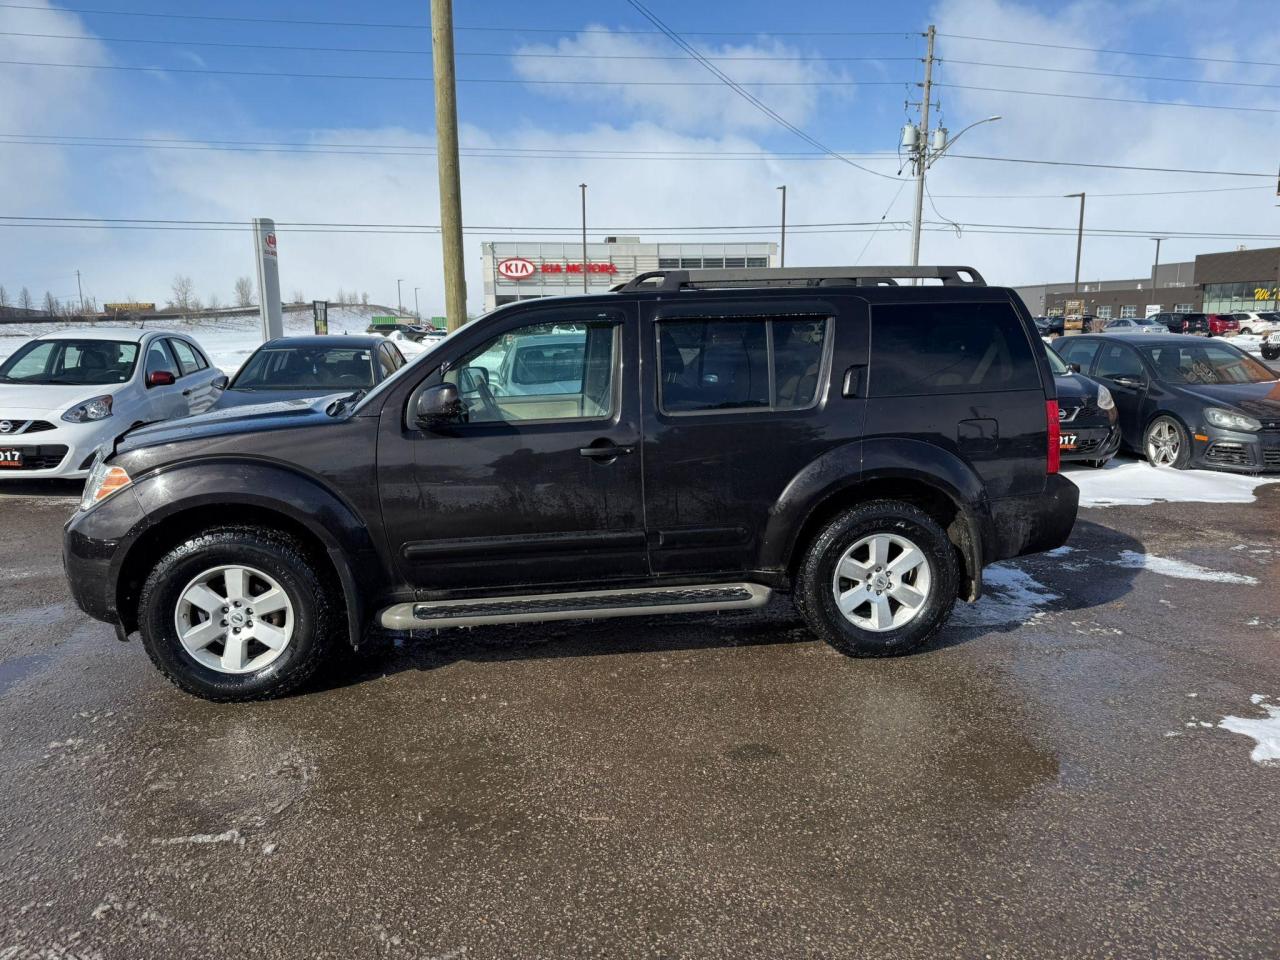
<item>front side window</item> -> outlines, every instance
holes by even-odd
[[[1006,303],[919,303],[872,307],[870,393],[874,397],[914,396],[1037,389],[1041,387],[1039,368],[1018,314]]]
[[[184,341],[173,339],[168,342],[176,355],[183,374],[185,376],[203,369],[203,366],[192,348]]]
[[[614,382],[620,327],[609,320],[534,324],[502,333],[451,364],[443,381],[455,384],[468,411],[468,423],[608,418],[612,415],[614,407]]]
[[[1167,382],[1191,384],[1233,384],[1271,382],[1277,380],[1277,374],[1239,349],[1225,344],[1198,343],[1191,345],[1161,345],[1143,348],[1143,352],[1156,368],[1159,379]]]
[[[1095,373],[1099,377],[1114,379],[1121,377],[1143,379],[1145,375],[1141,360],[1133,349],[1123,344],[1107,344],[1103,348]]]
[[[36,340],[24,345],[0,365],[0,383],[76,385],[101,385],[127,382],[133,374],[138,351],[137,343],[94,340]]]
[[[177,379],[179,367],[162,339],[153,341],[148,349],[146,356],[145,375],[149,378],[154,372],[167,372]]]
[[[361,347],[267,347],[261,348],[252,355],[230,385],[229,389],[262,391],[283,390],[342,390],[369,389],[374,383],[372,350]]]
[[[782,410],[810,407],[817,401],[826,343],[828,321],[824,318],[753,318],[667,319],[658,323],[660,410],[672,414],[749,409]]]
[[[1057,347],[1060,355],[1066,362],[1077,364],[1083,372],[1087,373],[1100,346],[1099,342],[1095,340],[1085,340],[1073,339],[1068,342]]]

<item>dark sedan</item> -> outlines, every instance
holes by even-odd
[[[294,399],[309,399],[331,394],[370,390],[405,365],[405,358],[393,344],[380,335],[333,336],[288,337],[268,341],[251,354],[227,386],[214,407],[220,409]]]
[[[1194,466],[1252,473],[1280,470],[1280,383],[1275,372],[1230,343],[1182,335],[1103,334],[1060,338],[1053,343],[1061,357],[1107,386],[1115,399],[1124,446],[1142,452],[1154,466],[1183,469]]]
[[[1116,405],[1110,392],[1106,387],[1074,370],[1050,348],[1045,348],[1055,380],[1059,409],[1061,460],[1085,462],[1091,466],[1101,466],[1111,459],[1119,448],[1121,440]]]

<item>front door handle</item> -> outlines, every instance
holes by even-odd
[[[192,389],[187,389],[182,391],[182,395],[185,397],[189,397],[192,393]]]
[[[609,443],[597,446],[596,445],[579,448],[579,454],[584,457],[604,460],[613,459],[621,455],[626,455],[634,452],[634,446],[628,445],[617,445]]]

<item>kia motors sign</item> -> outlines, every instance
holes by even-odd
[[[499,275],[510,280],[522,280],[531,277],[536,271],[534,263],[529,259],[517,257],[502,260],[497,264],[496,269]]]

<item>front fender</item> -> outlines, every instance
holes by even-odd
[[[117,585],[133,551],[157,528],[179,519],[183,514],[216,509],[217,522],[235,523],[237,506],[283,515],[322,544],[339,578],[344,600],[349,638],[355,646],[360,642],[365,622],[364,596],[372,596],[380,583],[388,582],[367,523],[341,495],[316,478],[284,465],[245,458],[201,458],[170,465],[137,478],[130,487],[142,511],[142,519],[121,538],[108,575]]]

